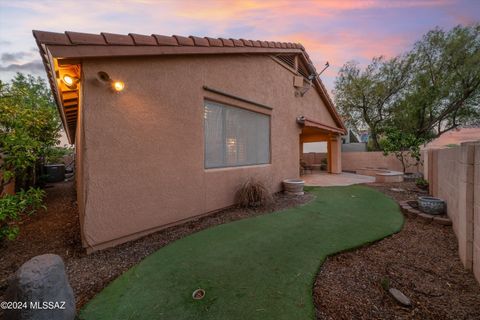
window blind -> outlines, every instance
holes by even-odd
[[[270,116],[210,101],[205,101],[204,109],[205,119],[204,125],[205,131],[205,168],[213,168],[264,164],[270,162]]]

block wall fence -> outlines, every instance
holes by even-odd
[[[430,194],[446,201],[447,213],[452,221],[453,229],[457,238],[460,258],[465,268],[473,272],[476,279],[480,284],[480,141],[462,143],[459,147],[451,148],[425,150],[424,155],[424,176],[429,182]]]
[[[380,168],[385,168],[394,171],[403,171],[401,163],[393,154],[387,156],[383,156],[383,152],[342,152],[341,157],[342,171],[355,171],[359,169],[367,167]],[[320,164],[322,159],[327,157],[327,153],[312,153],[303,153],[303,160],[308,164]],[[421,165],[417,166],[414,166],[407,168],[407,172],[412,172],[414,173],[423,171],[423,167]],[[408,162],[414,163],[413,159]]]

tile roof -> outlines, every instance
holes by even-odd
[[[135,45],[139,46],[148,45],[156,45],[161,46],[165,45],[186,46],[229,46],[242,47],[246,46],[251,47],[279,48],[298,49],[305,50],[303,46],[299,43],[267,41],[238,39],[232,39],[189,36],[187,37],[178,35],[168,36],[155,34],[149,35],[143,35],[131,33],[127,35],[108,33],[93,34],[67,31],[64,33],[59,33],[44,31],[33,30],[33,34],[38,43],[50,45]]]
[[[188,37],[178,35],[168,36],[155,34],[145,35],[131,33],[127,35],[108,33],[92,34],[68,31],[60,33],[32,30],[39,48],[54,94],[56,93],[54,71],[49,56],[54,58],[77,59],[96,57],[154,55],[171,54],[208,54],[231,53],[272,54],[286,53],[299,54],[312,74],[317,72],[311,60],[304,47],[300,43],[267,41],[240,39],[233,39],[190,36]],[[323,84],[317,76],[314,82],[317,89],[340,127],[345,128],[333,105]],[[59,99],[56,97],[58,105]]]

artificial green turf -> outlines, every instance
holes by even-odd
[[[171,320],[192,319],[314,319],[312,288],[315,276],[326,256],[374,241],[399,231],[403,224],[403,218],[395,202],[379,192],[363,186],[344,187],[308,188],[317,197],[306,205],[213,227],[174,242],[151,255],[110,284],[81,310],[80,319],[166,319]],[[206,289],[206,297],[202,300],[192,300],[192,292],[198,288]]]

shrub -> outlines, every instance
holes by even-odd
[[[430,186],[429,185],[428,181],[423,178],[417,178],[415,182],[416,185],[421,189],[426,189]]]
[[[46,82],[40,78],[35,78],[30,75],[25,76],[19,73],[8,83],[0,82],[0,170],[4,172],[3,181],[0,181],[0,193],[3,186],[8,183],[10,179],[15,179],[17,187],[26,189],[31,186],[35,186],[37,178],[48,154],[57,150],[53,149],[58,141],[61,126],[53,98]]]
[[[269,191],[263,183],[253,178],[251,178],[245,182],[237,192],[237,201],[241,207],[256,207],[263,206],[269,203],[273,200],[272,196]]]
[[[63,162],[65,157],[68,156],[72,155],[74,151],[73,147],[66,147],[54,146],[46,149],[44,159],[45,163],[48,164],[62,163]]]
[[[6,195],[0,199],[0,241],[5,239],[14,240],[18,234],[19,230],[17,223],[23,214],[31,215],[41,208],[47,209],[42,203],[45,193],[43,190],[36,188],[31,188],[26,191],[22,189],[14,195]]]

